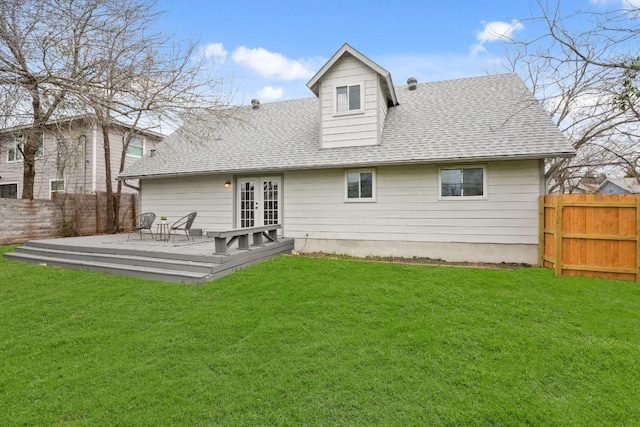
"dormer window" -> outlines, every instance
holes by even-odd
[[[336,113],[360,112],[362,109],[362,95],[361,84],[357,84],[353,85],[341,86],[336,87]]]

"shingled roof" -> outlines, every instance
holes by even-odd
[[[177,132],[158,146],[155,155],[144,157],[120,174],[121,179],[221,173],[253,173],[270,171],[428,163],[449,163],[517,159],[532,159],[573,156],[576,152],[516,74],[499,74],[479,77],[424,83],[411,92],[406,85],[395,87],[398,105],[389,108],[380,145],[321,149],[319,136],[320,116],[319,101],[316,97],[261,104],[258,109],[250,106],[235,109],[223,122],[214,113],[209,117],[202,117],[187,126],[198,132]]]

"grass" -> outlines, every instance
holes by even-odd
[[[0,260],[0,425],[136,425],[474,425],[550,425],[640,425],[640,287],[637,283],[553,276],[548,269],[489,270],[392,264],[295,257],[280,257],[201,286],[172,284],[47,267]]]

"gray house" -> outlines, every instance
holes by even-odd
[[[86,114],[49,121],[45,128],[36,156],[36,173],[34,185],[34,198],[39,199],[50,199],[55,192],[78,193],[93,193],[106,190],[104,144],[102,128],[91,114]],[[23,159],[21,148],[24,142],[24,135],[30,126],[24,125],[0,130],[0,198],[20,198],[23,190]],[[115,121],[109,130],[111,152],[110,163],[115,178],[120,166],[120,157],[123,150],[123,140],[126,135],[135,134],[131,139],[125,154],[125,165],[129,165],[141,157],[163,138],[162,134],[146,130],[135,130],[123,123]],[[116,182],[112,181],[114,191]],[[125,192],[133,191],[125,188]]]
[[[297,251],[369,255],[438,258],[453,261],[512,262],[537,263],[538,223],[538,196],[545,193],[544,158],[574,156],[574,150],[515,73],[417,84],[413,78],[404,86],[394,86],[390,73],[345,43],[307,84],[314,97],[262,104],[256,100],[249,106],[239,108],[230,120],[207,117],[188,127],[200,127],[202,138],[186,137],[194,133],[178,131],[160,144],[154,154],[145,156],[121,173],[120,180],[140,179],[141,210],[176,219],[191,211],[198,211],[196,226],[211,231],[281,223],[283,235],[294,238]]]
[[[640,194],[640,180],[636,178],[609,178],[600,185],[596,191],[597,193],[606,194]]]

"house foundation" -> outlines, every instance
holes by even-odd
[[[481,243],[429,242],[388,241],[295,238],[294,250],[301,253],[312,253],[317,252],[362,257],[374,256],[411,258],[416,257],[436,259],[451,262],[514,263],[523,263],[536,265],[538,261],[538,247],[534,244],[503,244]]]

